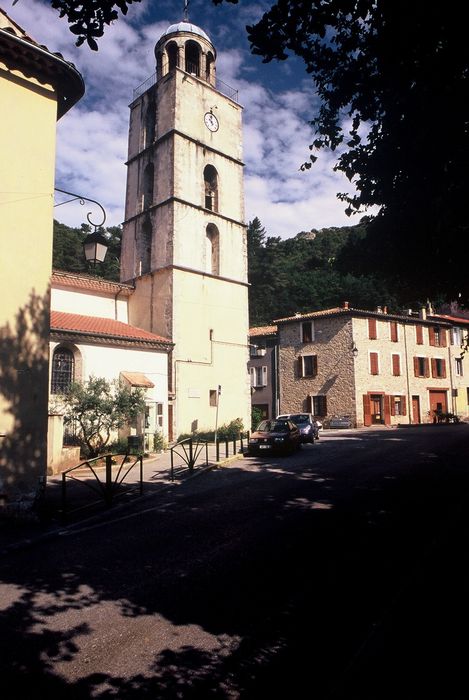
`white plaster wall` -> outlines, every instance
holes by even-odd
[[[52,288],[51,293],[51,309],[57,311],[80,314],[88,316],[107,318],[117,320],[128,324],[128,297],[116,300],[113,296],[98,295],[95,293]]]
[[[167,390],[168,386],[167,371],[168,367],[167,360],[167,353],[163,352],[84,344],[76,344],[82,356],[83,366],[83,381],[87,381],[92,376],[105,378],[109,380],[119,379],[120,372],[141,372],[156,385],[146,390],[146,396],[148,400],[164,403],[164,432],[167,436]],[[55,347],[59,343],[51,343],[51,358]]]

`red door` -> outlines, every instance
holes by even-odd
[[[412,423],[415,424],[419,424],[421,421],[419,396],[412,396]]]
[[[430,408],[430,417],[432,421],[435,417],[436,419],[439,414],[447,413],[447,392],[445,391],[429,390]]]

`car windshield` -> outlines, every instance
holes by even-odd
[[[307,414],[293,414],[290,416],[290,420],[291,420],[295,423],[304,423],[309,422],[309,415]]]
[[[265,420],[260,423],[257,429],[258,431],[267,432],[287,432],[289,428],[288,427],[288,423],[285,421],[275,420],[277,421],[271,420]]]

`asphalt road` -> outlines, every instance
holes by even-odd
[[[321,436],[319,443],[287,458],[248,458],[183,484],[178,491],[133,504],[113,518],[9,554],[0,565],[0,656],[3,700],[43,699],[252,698],[425,698],[434,690],[442,698],[468,698],[469,690],[466,683],[468,608],[469,425],[345,432]]]

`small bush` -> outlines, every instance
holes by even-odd
[[[257,407],[254,406],[252,409],[251,418],[251,429],[254,431],[262,420],[263,418],[263,413],[261,409]]]
[[[243,420],[240,417],[231,421],[230,423],[222,425],[218,428],[217,435],[219,440],[230,440],[239,439],[240,435],[244,430]],[[184,433],[179,435],[177,442],[190,438],[203,441],[214,442],[215,438],[215,430],[204,430],[196,431],[193,433]]]
[[[121,439],[115,441],[107,446],[105,452],[109,453],[120,454],[126,454],[128,450],[128,444],[126,439]]]
[[[163,434],[161,431],[157,430],[154,434],[154,450],[157,452],[161,452],[165,450],[167,446],[167,444]]]

